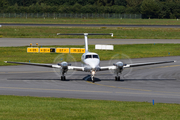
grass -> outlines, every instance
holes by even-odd
[[[0,28],[0,35],[3,35],[3,38],[84,38],[84,36],[66,36],[68,35],[58,36],[55,34],[59,33],[114,33],[114,37],[111,39],[180,39],[180,33],[179,35],[180,29],[180,28],[140,28],[112,27],[33,27],[11,26],[4,26]],[[107,36],[89,36],[89,38],[110,38],[112,37],[105,35]]]
[[[98,53],[100,57],[101,60],[120,59],[135,58],[157,57],[170,56],[180,56],[180,44],[140,44],[136,45],[114,45],[114,51],[109,51],[95,50],[95,46],[93,45],[89,45],[89,51]],[[4,61],[14,61],[29,62],[30,59],[30,62],[39,63],[53,63],[54,59],[59,55],[61,55],[62,54],[52,53],[27,53],[27,47],[0,47],[0,56],[1,54],[0,61],[0,66],[5,65],[13,65],[4,63]],[[80,61],[81,55],[83,54],[71,54],[75,59],[76,61]],[[53,46],[56,47],[65,47],[74,48],[72,47],[80,48],[84,47],[83,45],[81,46]],[[65,57],[64,57],[62,61],[66,60]],[[69,54],[65,54],[66,57]]]
[[[121,119],[126,120],[132,119],[145,120],[143,119],[150,120],[165,120],[172,119],[170,120],[180,119],[180,114],[179,116],[180,109],[180,105],[178,104],[170,104],[156,103],[153,107],[152,103],[142,102],[124,102],[116,101],[94,100],[75,99],[63,98],[48,98],[40,97],[42,98],[35,97],[31,97],[25,96],[27,97],[13,96],[0,96],[0,119],[3,120],[45,120],[52,120],[56,119],[71,120],[77,120],[81,119],[85,120],[90,119],[113,120],[117,120]]]
[[[0,21],[0,23],[23,23],[40,24],[111,24],[132,25],[180,25],[180,21],[176,19],[83,19],[75,18],[77,19],[71,18],[73,19],[68,19],[60,18],[62,19],[46,18],[47,19],[41,18],[27,18],[29,19],[23,18],[1,18]]]

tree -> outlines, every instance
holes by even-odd
[[[141,5],[141,4],[143,0],[126,0],[127,4],[127,7],[136,7],[140,5]]]
[[[112,13],[118,13],[122,14],[125,13],[125,7],[123,6],[114,5],[113,7],[112,5]]]
[[[80,13],[81,9],[82,9],[82,5],[81,5],[78,3],[77,3],[72,7],[74,8],[72,8],[74,13]]]
[[[114,0],[97,0],[96,5],[101,6],[110,6],[114,5]]]
[[[9,4],[7,0],[0,0],[0,8],[7,8]]]
[[[158,18],[158,15],[160,11],[160,7],[157,2],[156,0],[143,0],[141,7],[141,12],[143,16],[143,17],[148,18],[146,17],[151,18]]]
[[[126,0],[114,0],[114,5],[124,6],[128,5],[127,4]]]

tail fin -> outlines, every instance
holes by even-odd
[[[65,34],[57,33],[57,35],[84,35],[85,39],[85,51],[88,52],[88,40],[87,36],[90,35],[111,35],[111,37],[113,37],[113,33],[106,34],[102,34],[96,33],[98,34],[94,33],[77,33],[69,34]]]

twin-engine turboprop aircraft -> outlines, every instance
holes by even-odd
[[[105,34],[93,34],[89,33],[71,34],[63,34],[57,33],[57,35],[84,35],[85,39],[85,52],[82,56],[81,59],[83,64],[82,67],[78,66],[72,66],[66,62],[65,61],[60,63],[56,65],[52,64],[48,64],[32,63],[18,62],[4,61],[7,63],[12,63],[28,65],[38,66],[47,67],[56,68],[60,69],[61,79],[62,80],[66,80],[65,73],[67,73],[68,70],[74,70],[79,71],[90,72],[91,76],[92,83],[93,82],[95,82],[94,77],[96,72],[110,70],[114,70],[115,75],[115,81],[119,81],[120,79],[120,75],[125,68],[135,67],[149,65],[160,64],[176,62],[174,61],[168,61],[150,62],[145,63],[127,64],[122,64],[124,63],[120,61],[116,63],[115,63],[111,66],[105,66],[101,67],[100,64],[100,59],[97,53],[93,53],[88,51],[88,41],[87,36],[90,35],[111,35],[113,38],[113,33]]]

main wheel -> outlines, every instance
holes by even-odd
[[[66,80],[66,78],[67,77],[63,76],[63,79]]]
[[[120,76],[119,75],[117,79],[118,79],[119,82],[120,80]]]
[[[61,80],[63,81],[64,80],[64,76],[61,76]]]
[[[117,81],[117,76],[115,76],[115,81]]]

